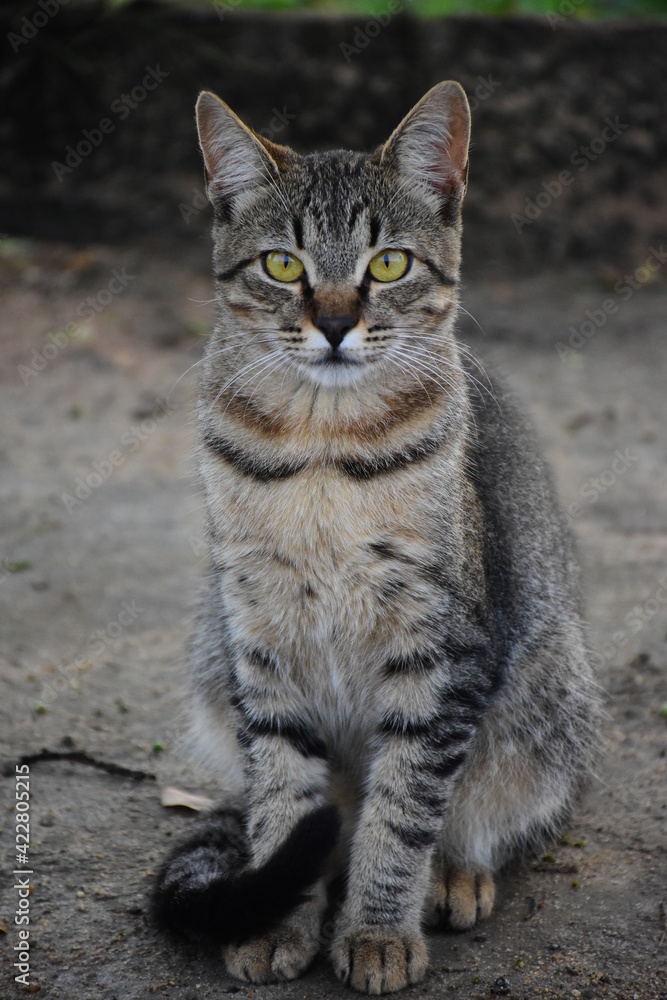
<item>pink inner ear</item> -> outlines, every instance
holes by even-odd
[[[433,151],[437,157],[425,170],[430,184],[443,195],[449,195],[455,188],[465,185],[467,170],[467,162],[461,167],[458,162],[453,161],[451,153],[451,143],[447,144],[443,142],[436,145]]]
[[[204,152],[206,181],[213,190],[220,190],[224,185],[224,180],[220,166],[230,149],[216,144],[214,152],[213,152],[210,145],[207,145]]]
[[[206,180],[210,182],[215,172],[219,158],[217,150],[215,160],[212,153],[212,141],[213,129],[208,121],[209,115],[206,111],[201,111],[199,118],[200,141],[204,157]]]
[[[221,168],[225,158],[229,155],[231,148],[228,144],[222,145],[216,120],[222,106],[216,99],[209,99],[200,105],[198,112],[198,123],[200,135],[200,141],[204,158],[206,182],[214,190],[222,189],[223,183],[222,172]]]
[[[450,123],[450,136],[447,143],[438,144],[438,150],[441,154],[443,162],[440,173],[441,177],[440,186],[444,193],[451,191],[455,187],[465,187],[467,179],[468,160],[469,124],[467,109],[463,112],[459,107],[453,111]]]
[[[403,168],[408,174],[412,173],[427,183],[429,187],[441,197],[447,197],[457,191],[465,191],[467,176],[469,130],[468,108],[463,94],[457,90],[452,94],[440,92],[427,99],[399,128],[396,135],[399,159]]]

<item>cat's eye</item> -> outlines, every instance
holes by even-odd
[[[300,277],[304,269],[302,262],[297,258],[291,254],[285,251],[271,251],[265,255],[264,261],[266,269],[270,276],[281,282],[291,282]]]
[[[370,262],[369,266],[369,270],[372,276],[377,280],[384,282],[391,282],[396,280],[404,275],[408,269],[409,259],[408,254],[404,251],[396,249],[386,249],[375,255]]]

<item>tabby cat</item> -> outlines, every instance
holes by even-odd
[[[364,993],[389,993],[421,980],[427,970],[425,923],[468,929],[494,905],[494,872],[516,851],[558,829],[590,764],[598,725],[599,697],[586,659],[571,547],[529,425],[503,388],[487,377],[453,337],[458,307],[462,203],[468,171],[469,108],[461,86],[445,81],[426,93],[382,147],[371,154],[336,151],[303,156],[252,133],[215,95],[203,92],[196,107],[209,196],[214,208],[214,260],[219,319],[205,355],[199,407],[201,467],[207,501],[211,573],[194,649],[194,734],[201,751],[220,777],[221,803],[172,854],[159,873],[153,909],[163,927],[220,944],[230,973],[253,984],[297,977],[326,945],[338,977]],[[346,889],[328,936],[321,931],[333,871],[344,874]]]

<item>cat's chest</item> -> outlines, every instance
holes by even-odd
[[[337,663],[341,669],[384,656],[421,617],[427,615],[434,596],[422,571],[432,548],[432,529],[419,484],[391,482],[355,483],[325,470],[313,470],[290,480],[251,488],[230,478],[219,484],[213,508],[217,539],[213,546],[222,572],[221,584],[231,627],[239,639],[282,653],[295,661]]]

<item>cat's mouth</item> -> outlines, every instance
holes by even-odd
[[[337,347],[328,351],[313,363],[316,366],[336,366],[340,367],[351,366],[358,366],[363,363],[357,359],[352,358],[348,355],[341,352]]]

